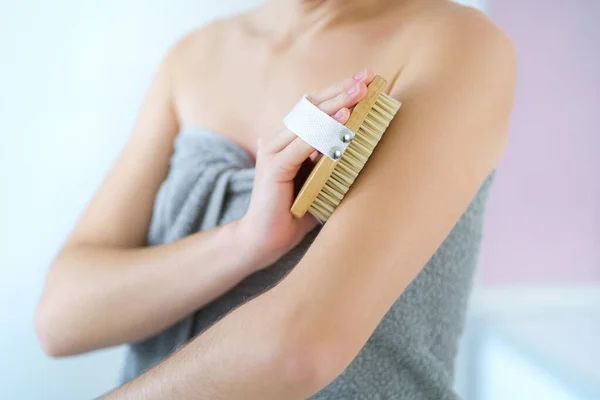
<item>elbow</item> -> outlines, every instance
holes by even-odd
[[[323,389],[342,373],[349,363],[344,351],[340,351],[340,347],[327,341],[325,337],[316,337],[310,336],[306,338],[292,339],[295,335],[287,335],[274,341],[281,343],[274,369],[279,380],[289,387],[288,393],[294,393],[299,398],[308,398]]]
[[[35,329],[38,341],[44,353],[50,357],[57,358],[73,355],[76,353],[70,347],[68,342],[67,335],[61,335],[59,331],[60,329],[60,325],[56,320],[51,309],[53,307],[44,300],[41,300],[37,307],[35,314]]]
[[[54,358],[59,358],[77,355],[109,346],[101,342],[82,326],[81,319],[77,316],[72,307],[70,309],[67,302],[57,298],[55,299],[42,299],[38,305],[35,314],[35,330],[38,341],[43,352],[48,356]]]
[[[325,318],[306,311],[303,305],[293,301],[287,306],[278,301],[276,310],[282,310],[274,315],[268,324],[256,326],[257,331],[247,332],[244,338],[245,347],[258,357],[252,357],[252,364],[263,371],[259,374],[265,378],[265,383],[270,389],[274,389],[273,382],[281,383],[280,391],[274,398],[308,398],[319,392],[327,386],[343,372],[356,356],[364,344],[356,340],[356,335],[341,335],[338,329]],[[255,307],[258,316],[272,301],[273,290],[249,305]],[[260,299],[266,303],[259,303]]]
[[[72,310],[68,307],[71,302],[65,301],[61,295],[64,291],[57,287],[55,287],[56,277],[49,276],[47,280],[43,293],[36,307],[34,321],[36,335],[41,348],[45,354],[51,357],[56,358],[74,355],[78,354],[76,342],[73,335],[75,329],[69,322],[72,318],[68,317]]]

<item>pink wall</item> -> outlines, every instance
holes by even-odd
[[[511,138],[505,158],[499,167],[489,206],[481,264],[481,278],[484,283],[551,283],[600,281],[600,0],[492,0],[490,16],[512,39],[519,57],[519,74],[517,92],[511,127]]]

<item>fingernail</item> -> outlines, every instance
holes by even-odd
[[[347,93],[349,94],[353,94],[357,92],[357,87],[358,89],[357,85],[356,85],[352,86],[352,87],[348,89]]]
[[[344,113],[344,111],[345,110],[341,109],[339,111],[334,114],[334,119],[339,120],[343,117]]]
[[[365,76],[367,71],[363,70],[354,76],[354,79],[358,81],[362,80]]]

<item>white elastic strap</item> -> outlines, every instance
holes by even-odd
[[[334,160],[339,159],[354,136],[353,132],[325,113],[309,101],[305,95],[294,107],[290,113],[284,118],[283,122],[288,129],[302,139],[308,144],[326,156]]]

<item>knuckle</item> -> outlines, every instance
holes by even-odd
[[[281,154],[279,156],[275,158],[274,162],[274,166],[277,172],[286,174],[291,172],[295,170],[297,167],[292,159],[292,157],[288,156],[283,156],[285,155]]]
[[[278,168],[278,172],[283,175],[286,175],[293,171],[293,168],[290,164],[289,166],[289,162],[284,162],[286,163],[279,164]]]
[[[319,107],[321,110],[328,113],[333,111],[333,110],[341,108],[345,103],[347,98],[347,94],[345,92],[341,92],[343,93],[340,93],[334,97],[322,103]]]
[[[278,134],[277,135],[273,135],[265,139],[262,139],[259,145],[257,150],[262,152],[265,153],[269,153],[273,152],[275,147],[276,147]]]
[[[290,179],[294,177],[295,173],[295,168],[291,163],[286,161],[287,162],[278,163],[276,167],[272,172],[272,176],[274,180],[281,181],[285,181]]]
[[[331,97],[335,97],[334,94],[339,94],[344,92],[356,82],[351,78],[345,78],[345,79],[338,81],[327,87],[311,95],[307,96],[307,97],[311,103],[313,98],[319,98],[327,95],[331,95]]]
[[[341,90],[346,90],[352,86],[356,84],[356,82],[354,79],[350,78],[347,78],[343,80],[343,84]]]
[[[350,78],[347,78],[335,84],[334,87],[335,92],[338,93],[338,96],[346,92],[347,89],[351,87],[354,81]]]

